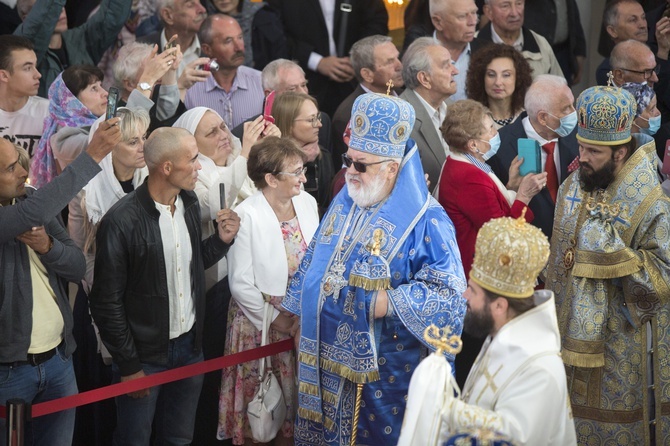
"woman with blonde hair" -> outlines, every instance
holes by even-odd
[[[316,99],[304,93],[292,92],[287,92],[278,96],[274,102],[272,109],[272,115],[282,135],[292,138],[306,155],[306,180],[304,187],[317,201],[321,215],[328,207],[331,200],[330,188],[334,173],[332,158],[318,143],[319,130],[321,126],[321,116]]]

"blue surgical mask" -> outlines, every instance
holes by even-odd
[[[578,120],[576,111],[573,112],[561,118],[557,118],[557,117],[549,113],[552,116],[560,120],[560,126],[556,129],[552,129],[547,126],[549,128],[553,131],[560,137],[565,137],[569,135],[574,129],[577,124]]]
[[[492,158],[496,154],[499,149],[501,144],[501,140],[498,132],[497,134],[488,141],[480,140],[487,143],[490,145],[490,149],[486,153],[482,154],[482,158],[486,161]],[[478,153],[482,153],[479,150]]]
[[[660,115],[647,119],[641,116],[638,117],[643,120],[648,122],[649,126],[648,128],[644,128],[640,127],[640,132],[651,136],[655,135],[660,128],[661,124],[661,115]]]

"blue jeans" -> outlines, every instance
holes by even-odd
[[[33,404],[44,402],[78,393],[71,356],[67,359],[63,353],[64,347],[62,343],[55,354],[51,359],[37,366],[25,365],[14,367],[0,365],[0,404],[4,405],[8,399],[17,398]],[[32,422],[28,421],[25,426],[25,446],[71,446],[75,419],[75,408],[55,413],[35,418]],[[0,419],[0,445],[6,446],[6,419]]]
[[[149,396],[142,398],[132,398],[124,394],[116,398],[117,414],[117,425],[114,435],[114,446],[145,446],[149,445],[154,417],[156,426],[155,445],[190,445],[192,441],[197,406],[204,375],[197,376],[151,388]],[[168,365],[142,364],[143,372],[148,375],[203,361],[203,353],[194,351],[195,329],[169,342]],[[120,382],[120,377],[118,367],[113,363],[114,382]]]

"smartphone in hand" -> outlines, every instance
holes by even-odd
[[[225,191],[225,187],[224,183],[219,183],[220,203],[220,209],[227,209],[226,204]]]
[[[273,90],[265,97],[263,107],[263,117],[266,122],[275,123],[275,120],[272,115],[272,108],[276,94],[277,93]]]
[[[115,117],[118,105],[119,95],[119,90],[115,87],[111,87],[108,92],[107,104],[105,118],[107,121]]]
[[[527,138],[519,138],[517,142],[518,152],[518,156],[524,160],[519,169],[520,176],[524,176],[530,173],[536,174],[541,172],[541,149],[538,141]]]

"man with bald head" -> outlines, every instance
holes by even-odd
[[[529,206],[535,216],[532,224],[540,228],[549,239],[552,235],[556,194],[560,185],[570,174],[569,165],[579,156],[579,146],[575,136],[576,132],[577,117],[574,106],[574,96],[564,77],[549,75],[541,75],[536,78],[526,94],[524,104],[527,115],[500,129],[501,146],[497,154],[488,161],[496,175],[508,188],[516,190],[520,176],[510,176],[510,167],[516,163],[515,158],[518,153],[518,138],[528,138],[537,141],[542,148],[541,155],[541,170],[547,172],[547,186],[530,201]]]
[[[603,24],[607,33],[616,47],[620,43],[630,40],[634,40],[646,45],[649,39],[648,24],[643,7],[637,0],[614,0],[608,2],[603,13]],[[670,19],[663,17],[656,23],[655,36],[658,50],[655,54],[647,47],[650,53],[656,57],[656,62],[651,68],[657,65],[662,66],[664,71],[670,71],[668,63],[668,55],[670,51]],[[596,70],[596,80],[599,85],[606,85],[608,80],[607,74],[615,66],[611,59],[614,52],[613,49],[610,58],[605,58]],[[645,77],[650,77],[648,72]]]
[[[646,44],[634,39],[629,39],[616,44],[611,53],[609,60],[614,85],[620,87],[625,83],[646,83],[653,88],[657,95],[657,101],[658,107],[662,114],[662,121],[665,125],[670,119],[670,89],[668,85],[670,81],[670,63],[666,60],[659,59]],[[665,140],[663,140],[657,149],[662,150]]]
[[[226,209],[219,211],[216,218],[217,233],[201,241],[201,214],[194,190],[200,167],[195,138],[186,130],[174,128],[161,128],[154,131],[145,144],[144,154],[150,175],[146,182],[118,202],[102,220],[96,238],[97,243],[95,281],[90,297],[91,312],[100,331],[101,339],[112,354],[114,381],[122,382],[201,361],[205,302],[205,270],[225,256],[239,228],[239,218],[233,211]],[[116,398],[117,412],[117,426],[114,436],[114,445],[149,445],[155,412],[156,440],[168,444],[191,444],[196,410],[203,379],[201,375],[160,386],[129,393]]]

